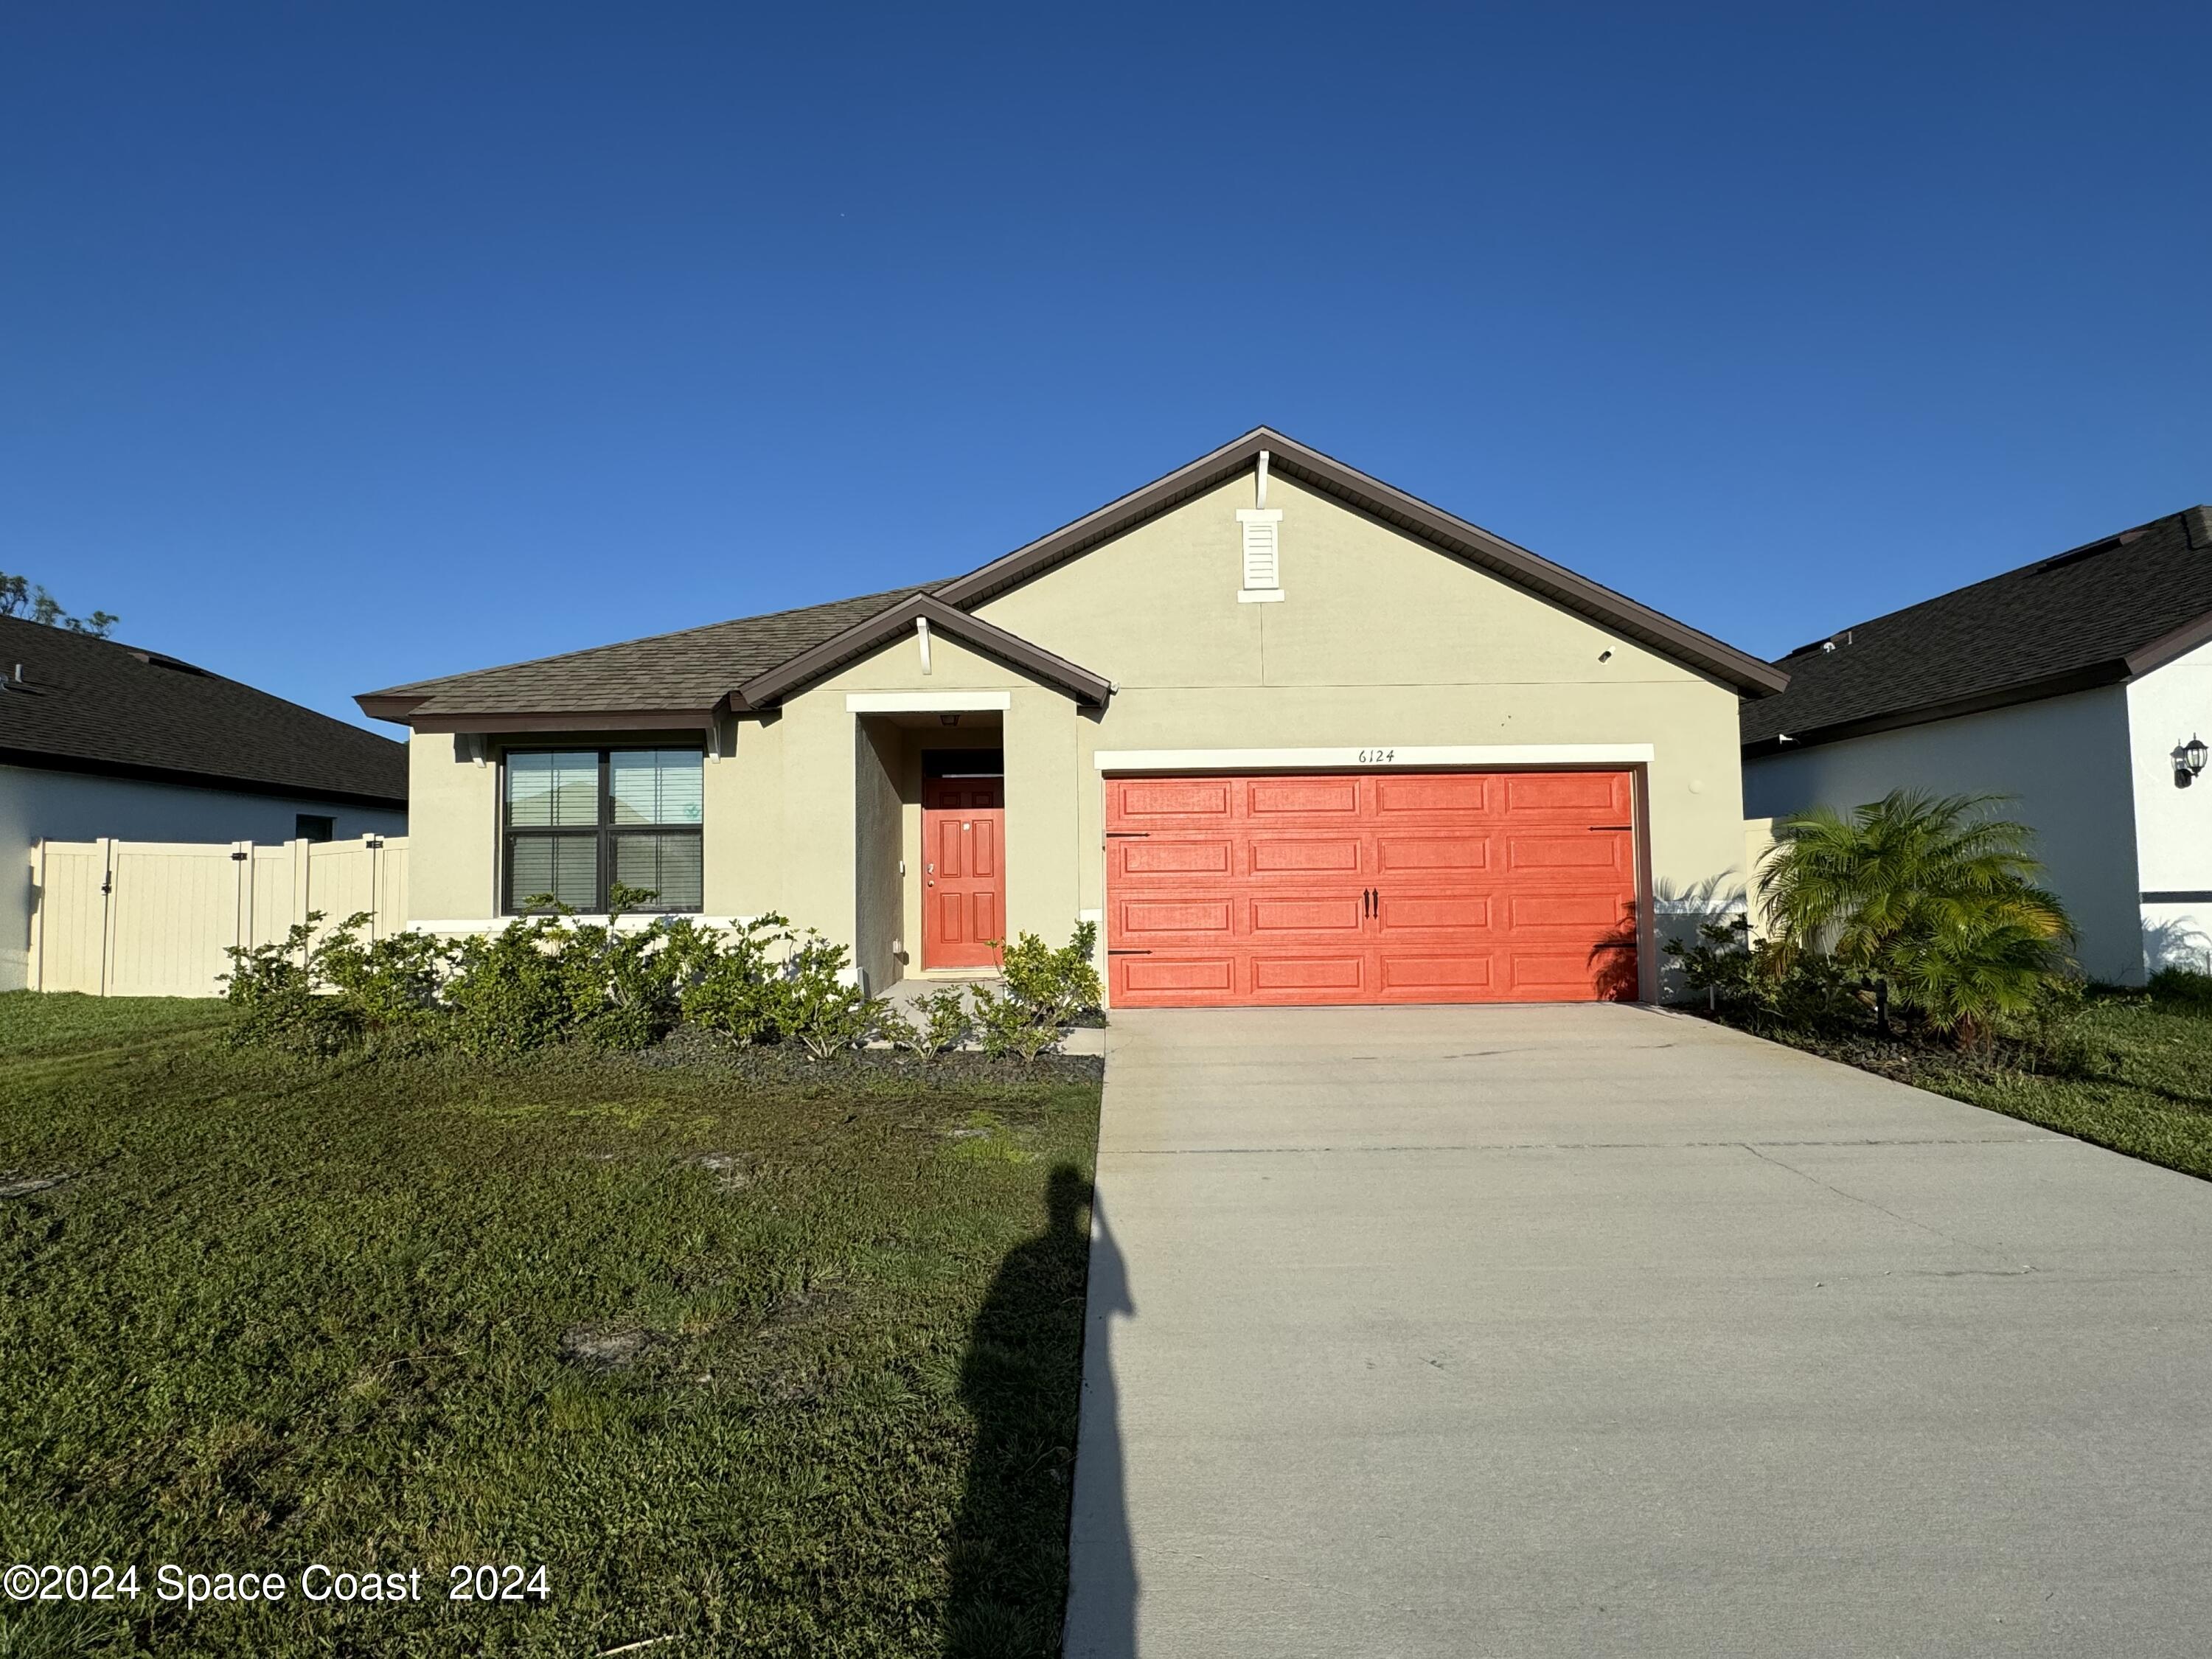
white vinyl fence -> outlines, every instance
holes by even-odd
[[[30,853],[35,899],[30,944],[29,984],[33,989],[115,996],[211,997],[223,994],[228,947],[274,942],[318,910],[326,928],[360,911],[371,914],[370,938],[399,931],[406,926],[406,839],[369,836],[356,841],[280,844],[146,842],[112,840],[38,842]]]

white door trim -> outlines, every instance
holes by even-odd
[[[898,691],[847,693],[845,701],[848,713],[866,714],[1007,711],[1011,707],[1011,692],[1002,691]]]
[[[1534,744],[1265,748],[1097,750],[1093,760],[1099,772],[1164,772],[1280,769],[1385,769],[1414,768],[1487,768],[1650,764],[1655,759],[1654,745],[1648,744]]]

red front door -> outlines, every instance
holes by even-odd
[[[1003,780],[1000,778],[943,778],[925,780],[922,823],[924,870],[922,965],[925,969],[994,967],[998,959],[988,941],[1002,938]]]

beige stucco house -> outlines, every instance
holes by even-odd
[[[957,580],[402,686],[361,697],[365,711],[410,726],[411,915],[438,930],[485,928],[547,891],[588,913],[604,908],[609,883],[653,890],[657,907],[729,918],[775,910],[848,944],[866,985],[988,970],[991,939],[1029,930],[1059,942],[1082,920],[1099,922],[1102,963],[1115,1006],[1652,997],[1658,988],[1658,940],[1686,896],[1742,883],[1738,704],[1784,686],[1783,672],[1264,428]]]

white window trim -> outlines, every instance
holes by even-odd
[[[890,692],[854,692],[847,694],[845,702],[848,713],[941,713],[1009,711],[1012,706],[1010,691],[894,691]]]
[[[1163,772],[1286,769],[1401,769],[1408,768],[1492,768],[1650,764],[1656,757],[1651,744],[1542,744],[1335,747],[1103,750],[1094,752],[1094,765],[1099,772]]]

